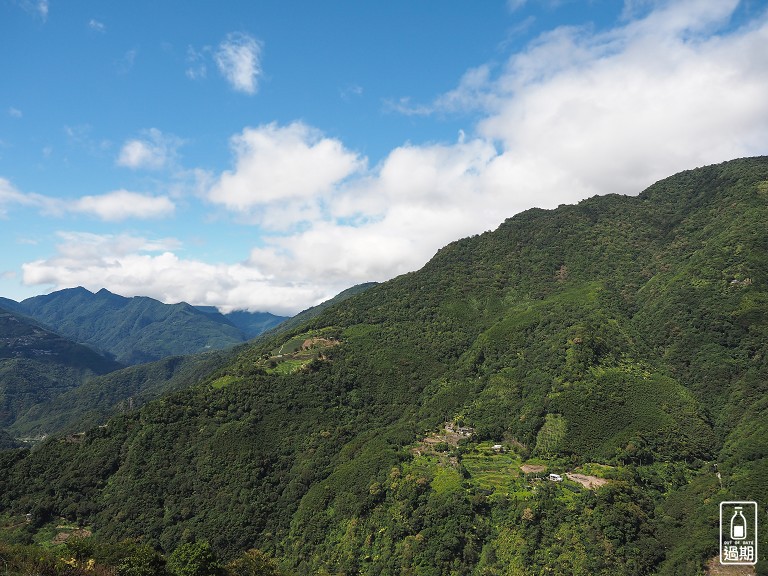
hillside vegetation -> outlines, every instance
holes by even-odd
[[[26,402],[6,418],[7,433],[35,442],[49,434],[79,432],[103,423],[109,416],[137,408],[153,398],[200,383],[237,357],[239,347],[231,347],[225,350],[205,352],[191,355],[167,357],[153,362],[123,368],[115,362],[108,362],[112,372],[99,375],[89,372],[66,373],[57,381],[57,388],[50,393],[35,391],[34,384],[38,383],[43,389],[51,371],[50,363],[42,364],[37,359],[29,362],[36,367],[28,388],[23,390],[24,374],[31,372],[28,365],[21,366],[17,363],[6,363],[2,378],[6,382],[5,397],[12,398],[18,388],[27,398]],[[258,338],[276,337],[317,316],[326,308],[375,285],[370,283],[348,289],[329,300],[306,310],[270,329]],[[251,326],[243,326],[243,330],[259,331],[274,323],[274,316],[266,314],[234,312],[226,315],[228,319]],[[0,303],[19,311],[23,305],[6,299],[0,299]],[[0,338],[13,335],[5,324],[0,323]],[[214,308],[202,308],[206,314],[223,316]],[[7,447],[14,445],[11,439],[4,443],[0,437],[0,446]],[[69,341],[68,345],[74,350],[85,349]],[[17,316],[43,330],[31,319]],[[50,295],[54,298],[60,298],[66,291]],[[67,341],[64,337],[55,336],[61,342]],[[9,327],[17,330],[16,323]],[[89,354],[98,354],[88,349]]]
[[[0,429],[11,425],[32,406],[52,400],[82,384],[90,377],[107,373],[122,368],[120,364],[91,349],[51,332],[27,317],[0,308]]]
[[[370,288],[283,334],[246,346],[200,384],[120,416],[74,440],[51,439],[37,449],[0,452],[0,510],[9,518],[31,512],[35,521],[6,533],[6,540],[21,545],[40,541],[41,530],[61,516],[95,532],[90,545],[138,538],[170,556],[207,543],[222,562],[234,561],[254,547],[278,559],[282,570],[294,574],[535,575],[699,574],[718,550],[718,503],[723,500],[768,501],[768,265],[768,158],[749,158],[689,171],[659,182],[636,197],[607,195],[549,211],[532,209],[505,221],[497,230],[448,244],[422,269]],[[766,541],[768,522],[761,522],[761,541]],[[762,550],[758,573],[768,571]],[[169,559],[169,573],[182,574]],[[550,472],[564,481],[547,481]]]
[[[135,409],[156,397],[194,385],[206,379],[210,373],[219,369],[229,361],[233,352],[227,351],[216,351],[185,356],[176,356],[150,363],[129,367],[103,375],[89,377],[76,387],[69,389],[54,397],[39,401],[20,414],[7,429],[16,436],[35,438],[52,434],[80,432],[102,424],[110,416]]]

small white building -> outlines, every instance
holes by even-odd
[[[558,474],[553,473],[549,473],[549,480],[555,482],[562,482],[563,480],[562,476]]]

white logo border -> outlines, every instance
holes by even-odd
[[[721,501],[719,506],[720,512],[720,540],[719,544],[720,548],[719,560],[721,565],[727,566],[732,565],[756,565],[758,560],[758,525],[757,520],[759,509],[756,501]],[[754,539],[754,562],[723,562],[723,505],[749,505],[754,507]]]

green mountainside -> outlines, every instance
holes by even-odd
[[[93,530],[98,543],[137,537],[168,554],[168,572],[181,575],[176,560],[207,541],[222,561],[246,562],[245,550],[257,548],[278,559],[283,571],[294,574],[535,575],[700,574],[718,553],[718,504],[724,500],[768,501],[768,197],[768,158],[750,158],[684,172],[657,183],[637,197],[609,195],[548,211],[533,208],[504,222],[497,230],[449,244],[422,269],[364,290],[289,331],[248,344],[197,386],[149,403],[75,439],[49,439],[37,449],[0,452],[0,513],[10,520],[31,511],[34,522],[7,532],[6,540],[22,543],[40,539],[37,530],[60,516]],[[768,541],[768,520],[761,511],[760,541]],[[768,573],[763,546],[757,573]],[[107,555],[90,546],[93,557],[108,564]]]
[[[103,375],[90,378],[77,387],[69,390],[59,396],[36,404],[17,417],[8,430],[18,437],[38,437],[54,433],[75,433],[103,423],[109,416],[139,407],[150,399],[197,384],[232,361],[238,353],[239,347],[183,356],[174,356],[153,362],[129,367]],[[320,314],[324,309],[366,289],[376,284],[369,283],[350,288],[325,302],[306,310],[270,329],[258,338],[274,337],[295,327]],[[257,330],[274,322],[274,315],[234,312],[225,316],[229,319],[251,324],[251,330]],[[216,308],[202,310],[210,314],[219,314]]]
[[[12,449],[22,447],[22,443],[17,441],[4,430],[0,428],[0,450]]]
[[[34,405],[52,400],[83,383],[89,377],[106,373],[119,369],[121,365],[93,350],[49,331],[31,319],[0,308],[0,429],[11,425],[21,415]]]
[[[351,297],[361,293],[377,285],[377,282],[369,282],[353,286],[341,292],[332,298],[317,305],[304,310],[293,317],[285,320],[277,326],[264,332],[261,336],[263,338],[278,336],[300,327],[304,324],[320,315],[325,309],[339,304]]]
[[[264,313],[234,312],[231,322],[228,316],[209,309],[202,310],[185,303],[169,305],[147,297],[126,298],[103,289],[94,294],[83,287],[57,291],[47,295],[32,297],[17,304],[17,310],[34,318],[62,335],[111,354],[122,364],[141,364],[172,356],[226,348],[241,343],[278,324],[287,318]]]
[[[15,437],[37,437],[52,434],[75,433],[100,425],[109,417],[115,414],[132,410],[161,395],[195,385],[226,364],[234,353],[233,351],[214,351],[194,355],[169,357],[150,363],[129,367],[103,375],[90,377],[81,384],[49,400],[37,403],[18,416],[8,429]]]
[[[0,297],[0,308],[1,308],[7,311],[23,314],[22,306],[17,302],[8,298]]]

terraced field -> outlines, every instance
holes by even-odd
[[[472,483],[480,489],[494,492],[509,493],[517,492],[525,488],[526,483],[520,470],[522,462],[520,457],[513,452],[498,453],[493,450],[491,443],[483,443],[471,452],[463,454],[461,462],[470,475]]]

